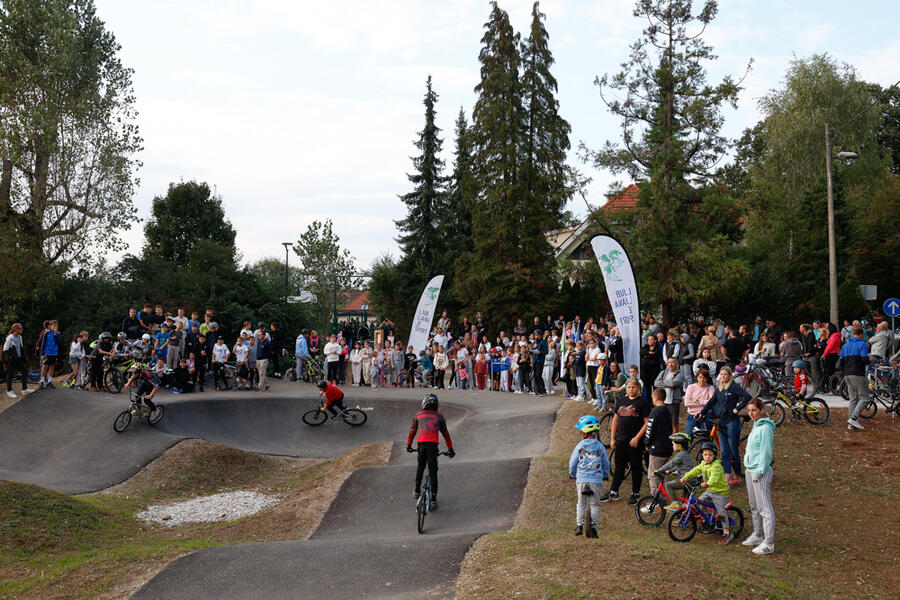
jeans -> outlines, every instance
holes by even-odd
[[[699,426],[705,425],[707,419],[703,418],[696,418],[694,415],[688,414],[686,418],[685,433],[691,437],[694,429]]]
[[[739,446],[742,422],[739,418],[735,418],[719,425],[718,437],[722,455],[722,465],[726,475],[733,473],[739,476],[742,474]]]
[[[576,376],[577,393],[578,397],[582,398],[586,398],[587,392],[585,386],[585,376]]]
[[[296,356],[296,365],[295,369],[296,377],[298,381],[302,381],[306,365],[309,360],[309,356]]]

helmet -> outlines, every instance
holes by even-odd
[[[439,403],[437,395],[430,393],[423,397],[421,406],[422,410],[437,410]]]
[[[218,323],[216,322],[211,322],[209,326],[210,328],[214,329],[218,328]]]
[[[599,420],[595,416],[591,415],[584,415],[578,419],[575,425],[575,429],[582,432],[582,428],[586,425],[593,424],[599,424]]]
[[[106,331],[102,333],[101,334],[101,339],[111,339],[112,335],[110,332],[106,332]]]
[[[701,452],[707,450],[711,450],[717,457],[718,453],[718,449],[715,443],[707,441],[702,443],[700,448]]]
[[[601,425],[598,423],[587,423],[581,427],[580,431],[584,433],[589,433],[594,431],[598,431],[601,429]]]
[[[317,387],[321,389],[324,388],[326,388],[328,384],[326,380],[321,380],[317,383]]]
[[[148,334],[146,333],[142,335],[142,340],[145,341],[149,341],[151,338],[152,337]]]
[[[792,367],[797,367],[803,369],[805,369],[806,365],[805,364],[802,360],[796,360],[792,363]]]
[[[117,335],[117,338],[120,339],[127,339],[127,335],[123,332],[119,332]]]
[[[670,435],[668,439],[685,447],[689,447],[691,440],[691,436],[683,432],[678,432]]]
[[[259,322],[258,324],[258,328],[262,328],[266,327],[266,323],[264,322]]]

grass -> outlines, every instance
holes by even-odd
[[[309,537],[347,475],[358,467],[386,463],[390,444],[366,445],[331,461],[262,456],[199,440],[188,440],[177,445],[129,481],[103,492],[74,498],[33,485],[0,480],[0,598],[65,598],[84,599],[128,597],[173,558],[209,546]],[[133,513],[149,505],[237,489],[249,489],[281,495],[283,503],[255,515],[228,523],[191,524],[173,528],[137,521]]]
[[[896,477],[896,430],[889,419],[875,419],[864,435],[844,430],[845,412],[833,411],[830,423],[817,428],[804,423],[789,423],[776,430],[774,500],[777,521],[776,554],[759,558],[739,544],[721,548],[713,536],[698,534],[690,544],[671,542],[664,528],[644,528],[635,519],[633,508],[621,502],[601,504],[597,541],[573,536],[575,488],[567,473],[568,454],[580,438],[571,425],[584,410],[584,406],[570,401],[561,407],[551,439],[550,456],[534,459],[519,514],[512,531],[479,538],[465,559],[457,586],[457,598],[661,598],[682,597],[718,599],[766,598],[796,600],[897,598],[900,587],[900,564],[895,549],[900,533],[900,485]],[[730,497],[744,512],[747,523],[741,539],[752,531],[745,487],[735,488]]]

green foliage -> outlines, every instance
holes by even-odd
[[[889,156],[891,163],[891,174],[900,175],[900,81],[889,88],[883,88],[876,83],[866,84],[867,90],[876,101],[881,113],[881,122],[876,131],[877,141],[882,150]]]
[[[166,196],[158,196],[153,199],[150,219],[145,226],[145,242],[143,252],[145,258],[158,259],[179,265],[185,264],[195,247],[201,240],[215,243],[231,250],[232,255],[236,254],[234,243],[236,234],[231,224],[225,217],[221,197],[212,195],[208,183],[193,181],[170,183]]]
[[[411,325],[413,312],[424,281],[418,290],[414,290],[410,278],[400,269],[397,261],[389,254],[383,254],[376,258],[371,265],[370,270],[369,296],[372,306],[391,319],[399,331],[407,331]],[[444,291],[442,290],[442,305]]]
[[[852,270],[861,283],[878,285],[878,298],[900,297],[900,228],[896,225],[900,219],[900,176],[893,175],[885,179],[883,183],[874,190],[867,203],[867,209],[860,212],[856,225],[853,247]]]
[[[335,305],[346,303],[348,291],[358,286],[353,260],[348,250],[340,248],[340,238],[333,232],[332,221],[328,219],[323,222],[313,221],[292,248],[302,263],[303,289],[311,292],[315,298],[309,305],[313,327],[325,330]]]
[[[664,1],[638,0],[634,15],[649,22],[641,37],[631,47],[631,56],[619,73],[596,80],[609,111],[621,118],[622,144],[609,141],[598,151],[581,150],[597,166],[641,180],[639,202],[633,210],[610,218],[615,232],[622,236],[634,264],[643,302],[662,306],[664,324],[672,323],[673,310],[705,306],[729,280],[743,278],[745,267],[732,251],[738,237],[738,215],[733,197],[720,189],[697,186],[712,170],[730,144],[720,133],[723,120],[720,110],[723,104],[735,105],[740,85],[727,76],[718,85],[707,84],[704,63],[716,57],[700,35],[717,14],[717,3],[708,0],[695,15],[690,2],[679,0]],[[623,93],[625,98],[614,98],[615,92]]]

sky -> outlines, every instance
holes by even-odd
[[[140,218],[148,218],[153,196],[164,195],[170,183],[195,179],[214,186],[237,233],[236,244],[246,264],[265,257],[284,258],[282,242],[296,241],[313,220],[331,219],[341,242],[364,271],[381,254],[399,255],[395,222],[406,214],[399,196],[412,190],[407,178],[416,150],[413,144],[424,125],[423,95],[428,74],[438,95],[437,120],[444,139],[443,158],[451,169],[454,123],[461,106],[470,121],[479,77],[478,52],[491,6],[484,0],[346,0],[336,3],[304,0],[158,0],[151,2],[96,0],[98,14],[121,45],[120,59],[132,70],[140,131],[144,140],[135,205]],[[863,79],[887,86],[900,79],[900,2],[720,0],[718,16],[703,35],[719,57],[707,67],[710,82],[729,74],[741,77],[751,57],[755,64],[744,82],[737,111],[726,107],[723,133],[733,138],[760,119],[757,99],[780,86],[791,60],[825,52],[854,66]],[[567,207],[580,217],[606,201],[605,194],[615,182],[630,183],[581,162],[576,151],[581,143],[592,149],[619,138],[619,121],[605,110],[594,77],[616,72],[645,23],[632,16],[633,3],[626,0],[544,0],[541,4],[554,58],[561,115],[572,125],[570,163],[592,179],[585,199],[576,196]],[[527,37],[532,1],[501,0],[514,28]],[[131,253],[138,253],[144,241],[141,225],[124,234]]]

